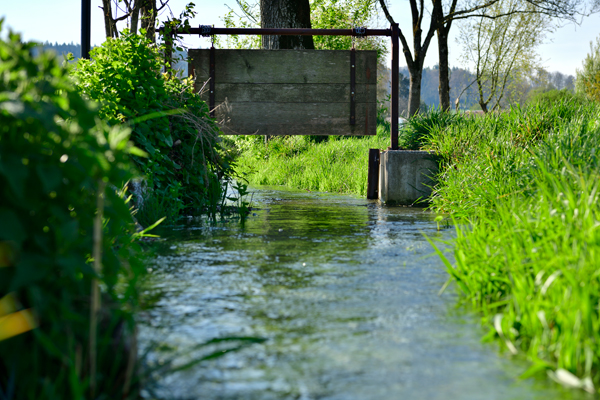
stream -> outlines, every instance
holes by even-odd
[[[436,239],[451,239],[453,228],[439,230],[432,214],[418,208],[382,207],[376,202],[354,197],[302,191],[284,191],[279,188],[260,187],[252,189],[254,213],[242,227],[236,222],[211,227],[194,220],[164,233],[144,286],[144,296],[155,303],[140,316],[139,332],[140,352],[148,365],[169,365],[165,370],[187,367],[176,372],[157,372],[152,375],[153,385],[142,392],[145,398],[176,399],[326,399],[330,400],[429,399],[590,399],[582,392],[567,390],[546,379],[517,379],[528,365],[500,351],[498,344],[480,342],[485,332],[478,315],[460,306],[452,284],[442,295],[437,295],[449,275],[423,235]],[[264,342],[227,341],[203,345],[212,339],[233,337],[263,338]],[[193,362],[216,352],[222,356],[195,363]]]

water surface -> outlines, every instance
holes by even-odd
[[[242,228],[237,224],[209,227],[193,221],[169,233],[149,274],[146,295],[159,297],[157,305],[143,315],[140,333],[141,347],[153,346],[147,357],[153,364],[170,360],[178,367],[218,349],[229,350],[235,343],[197,347],[215,337],[258,337],[268,339],[175,373],[160,375],[156,392],[163,399],[374,399],[572,399],[589,398],[583,393],[563,389],[546,380],[517,380],[527,364],[500,354],[496,345],[480,343],[483,332],[477,316],[458,308],[453,289],[437,294],[448,277],[442,264],[424,237],[451,238],[452,230],[439,231],[432,215],[421,209],[382,206],[363,199],[319,193],[284,191],[264,188],[256,189],[253,201],[258,208]]]

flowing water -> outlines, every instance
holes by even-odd
[[[193,221],[173,231],[162,242],[146,286],[146,297],[157,301],[143,316],[140,326],[140,347],[150,349],[145,357],[149,364],[169,363],[171,369],[186,366],[182,371],[155,374],[154,394],[161,399],[376,399],[587,399],[582,392],[570,391],[543,379],[517,380],[527,365],[500,353],[496,344],[481,344],[483,332],[477,316],[458,307],[454,289],[437,295],[447,278],[444,266],[422,234],[438,239],[451,238],[452,229],[439,231],[432,215],[420,209],[380,206],[376,203],[354,197],[256,188],[252,204],[259,208],[243,227],[235,223],[211,228]],[[261,344],[235,340],[203,345],[213,338],[250,337],[267,339]],[[192,363],[217,351],[222,357]],[[154,397],[146,390],[145,397]]]

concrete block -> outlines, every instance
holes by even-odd
[[[438,166],[433,153],[425,151],[393,150],[381,151],[380,160],[379,193],[379,200],[386,204],[409,205],[424,203],[431,194],[432,188],[435,183],[434,177],[438,172]]]

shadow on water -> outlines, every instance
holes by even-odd
[[[376,203],[351,197],[260,188],[253,197],[259,209],[242,228],[236,224],[208,227],[193,221],[171,233],[162,244],[146,286],[148,297],[155,295],[160,299],[142,317],[140,335],[141,346],[152,347],[147,358],[156,363],[175,357],[175,367],[202,356],[196,346],[213,338],[233,336],[263,337],[268,340],[159,378],[157,393],[163,399],[540,399],[584,399],[585,394],[566,390],[544,380],[521,381],[515,378],[526,368],[524,364],[498,354],[496,346],[479,343],[482,332],[477,316],[458,310],[452,289],[441,296],[436,295],[448,276],[423,235],[449,239],[452,230],[438,232],[434,217],[421,209],[380,207]]]

